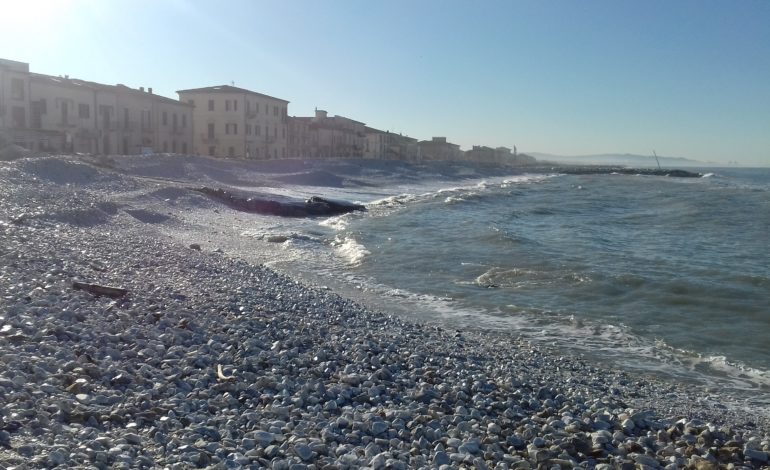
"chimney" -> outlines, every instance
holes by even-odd
[[[145,91],[144,87],[140,87],[139,90],[139,91],[143,92]]]
[[[327,116],[327,111],[323,110],[320,110],[316,109],[315,113],[315,117],[318,118],[326,118]]]
[[[64,77],[65,79],[69,79],[69,75],[65,75]]]
[[[148,87],[148,92],[149,94],[153,94],[153,90],[152,87]]]

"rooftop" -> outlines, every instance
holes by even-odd
[[[122,84],[114,85],[108,85],[74,78],[62,77],[36,73],[29,73],[31,80],[47,82],[61,86],[67,86],[73,88],[83,88],[96,91],[100,91],[120,93],[129,93],[135,95],[139,95],[170,104],[192,107],[192,105],[181,101],[137,89],[134,89]]]
[[[278,98],[246,89],[228,85],[222,85],[218,86],[215,86],[181,90],[176,91],[180,94],[185,93],[244,93],[262,97],[278,101],[285,103],[289,103],[289,101]]]

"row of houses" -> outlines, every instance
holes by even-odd
[[[177,100],[154,94],[152,88],[131,88],[124,85],[106,85],[79,79],[29,72],[29,64],[0,58],[0,130],[11,142],[34,151],[48,152],[101,154],[188,153],[218,157],[257,159],[301,158],[365,158],[413,161],[434,160],[471,160],[490,163],[528,163],[505,147],[495,149],[477,146],[465,152],[442,136],[423,141],[407,136],[369,127],[365,123],[317,109],[312,116],[288,116],[288,100],[229,85],[179,90]]]

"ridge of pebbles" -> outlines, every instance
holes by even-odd
[[[592,365],[509,335],[449,331],[366,309],[323,288],[305,286],[270,269],[173,243],[129,216],[105,210],[105,187],[32,181],[18,166],[0,168],[0,403],[0,468],[257,468],[290,469],[404,468],[551,469],[761,468],[770,465],[770,440],[766,420],[700,398],[698,392]],[[70,287],[74,279],[123,287],[130,293],[120,300],[98,297]],[[104,211],[89,224],[45,215],[64,211]],[[118,180],[114,185],[135,190],[136,182]]]

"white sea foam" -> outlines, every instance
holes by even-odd
[[[348,226],[351,218],[351,214],[342,214],[344,215],[334,216],[323,220],[318,224],[332,229],[338,232],[345,230]]]
[[[330,243],[334,247],[336,251],[342,258],[346,260],[349,265],[355,266],[360,264],[370,252],[364,245],[359,243],[352,235],[348,235],[343,237],[338,236]]]

